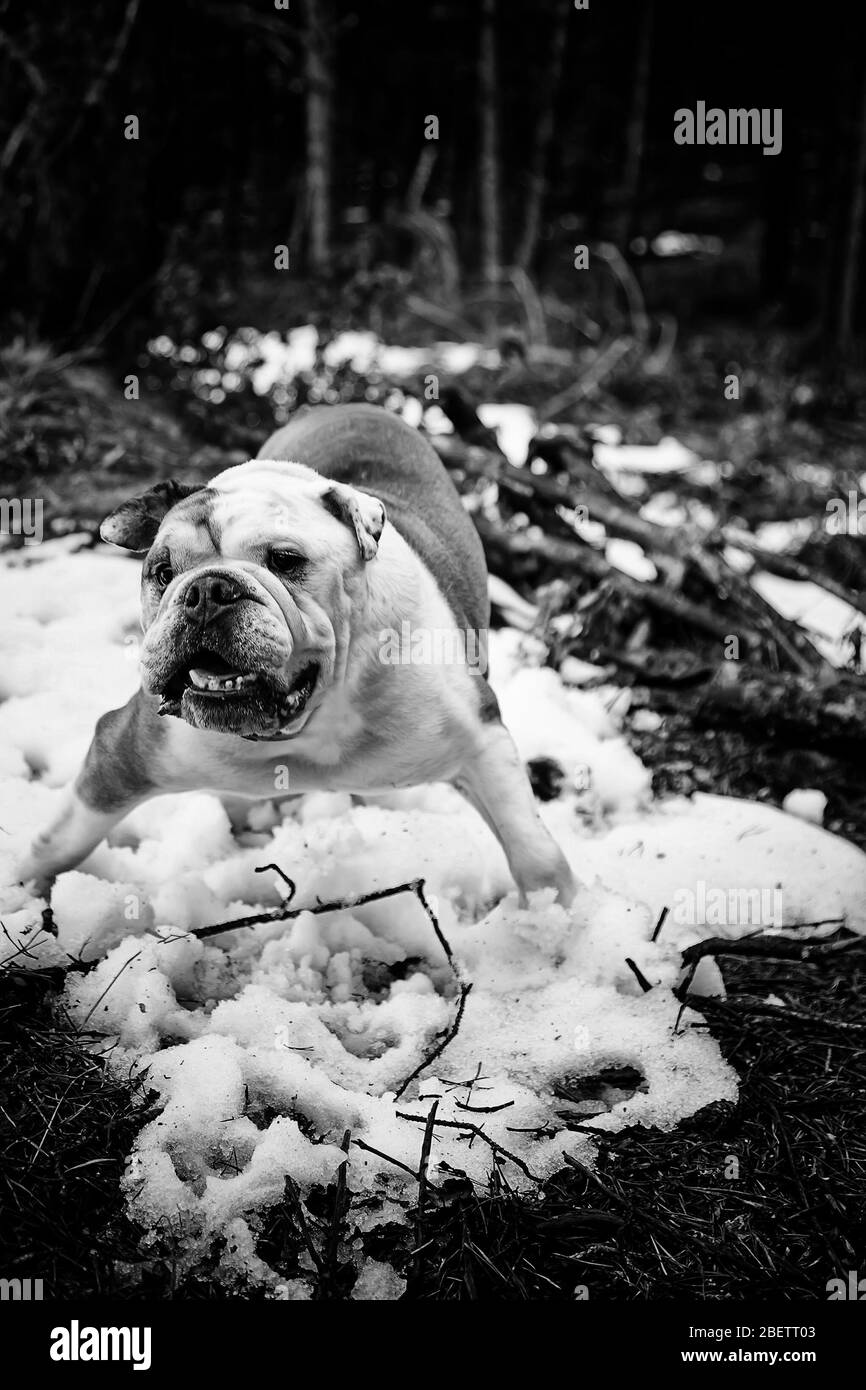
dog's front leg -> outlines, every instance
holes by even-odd
[[[88,805],[81,796],[76,783],[65,790],[60,807],[52,821],[34,838],[25,854],[16,864],[16,877],[23,883],[33,882],[41,893],[45,892],[57,875],[78,865],[137,803],[132,802],[109,812],[102,812]]]
[[[80,773],[73,784],[64,791],[60,807],[51,821],[35,838],[16,866],[16,877],[23,883],[33,882],[44,893],[58,874],[76,866],[89,854],[121,819],[156,790],[146,771],[140,736],[142,711],[138,694],[123,709],[110,712],[100,719]]]
[[[555,887],[561,904],[567,906],[572,902],[576,889],[569,865],[541,819],[527,775],[511,737],[500,721],[494,720],[484,725],[475,753],[463,766],[452,782],[482,816],[503,847],[523,905],[529,892],[542,887]]]

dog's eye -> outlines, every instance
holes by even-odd
[[[166,589],[174,576],[170,563],[162,562],[155,566],[151,573],[151,579],[162,589]]]
[[[292,551],[281,549],[271,549],[269,556],[269,563],[272,570],[281,575],[291,577],[296,577],[301,573],[307,562],[305,556]]]

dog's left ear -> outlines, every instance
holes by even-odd
[[[327,510],[354,529],[363,561],[370,561],[376,556],[386,517],[385,507],[379,499],[345,484],[333,483],[328,486],[320,498]]]
[[[149,549],[167,512],[178,502],[193,493],[201,490],[201,485],[180,483],[172,478],[160,483],[141,495],[123,503],[104,519],[100,527],[100,536],[105,541],[125,549],[135,551],[145,551]]]

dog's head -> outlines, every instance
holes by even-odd
[[[300,464],[259,459],[227,470],[205,487],[191,487],[168,481],[121,505],[101,524],[102,539],[129,550],[146,552],[142,572],[143,688],[162,699],[161,712],[181,717],[195,727],[249,737],[295,736],[303,729],[328,691],[346,672],[352,612],[364,585],[364,566],[375,558],[386,517],[382,503],[368,494],[326,479]]]

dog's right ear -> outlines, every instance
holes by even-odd
[[[105,541],[130,551],[145,551],[149,549],[167,512],[178,502],[191,494],[201,490],[201,485],[180,483],[172,478],[156,485],[145,493],[122,504],[104,519],[100,527],[100,536]]]

